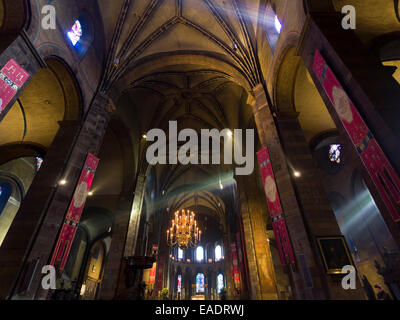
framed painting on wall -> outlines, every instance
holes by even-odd
[[[317,237],[317,241],[318,245],[327,274],[342,274],[342,268],[345,266],[350,265],[354,266],[352,259],[343,236],[331,236],[327,237]]]

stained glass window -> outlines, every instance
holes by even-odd
[[[9,183],[5,182],[6,183],[1,183],[0,188],[0,217],[3,212],[3,211],[7,204],[12,193],[12,187]]]
[[[332,144],[331,146],[330,144],[329,157],[330,161],[339,164],[341,161],[341,145],[339,144]]]
[[[203,273],[198,273],[196,277],[196,293],[203,293],[205,292],[204,287],[205,278]]]
[[[203,247],[199,246],[198,248],[197,246],[196,253],[196,259],[198,262],[202,262],[204,258],[204,251]]]
[[[178,248],[178,259],[181,260],[183,259],[183,250],[180,248]]]
[[[36,170],[39,171],[43,163],[43,159],[40,157],[36,157]]]
[[[217,245],[215,249],[215,261],[220,261],[222,258],[222,247],[219,245]]]
[[[275,11],[272,7],[271,4],[268,4],[265,11],[265,20],[264,20],[266,35],[268,39],[268,41],[272,50],[275,51],[276,46],[281,32],[283,27],[283,23],[282,22],[279,18]]]
[[[279,33],[281,32],[282,26],[282,25],[277,15],[275,15],[275,19],[274,23],[276,31]]]
[[[217,277],[217,291],[219,294],[224,287],[224,278],[223,274],[219,274]]]
[[[180,275],[178,275],[178,279],[177,292],[180,293],[181,293],[182,285],[182,276]]]
[[[73,46],[74,46],[78,43],[81,38],[83,34],[81,24],[79,20],[77,20],[71,28],[68,33],[68,36]]]

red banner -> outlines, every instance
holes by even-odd
[[[270,160],[270,156],[267,147],[265,147],[257,153],[258,160],[259,164],[268,206],[270,215],[271,216],[273,229],[282,265],[286,265],[287,258],[290,263],[294,264],[295,261],[292,248],[286,226],[286,224],[274,176]]]
[[[234,288],[240,290],[241,288],[240,278],[239,265],[237,251],[236,244],[235,242],[231,242],[231,254],[232,258],[233,274],[233,280]]]
[[[30,75],[13,59],[10,59],[5,66],[1,69],[0,74],[0,114],[5,110],[7,106],[20,89],[28,79]]]
[[[363,163],[378,191],[380,196],[393,219],[396,222],[400,221],[400,216],[399,212],[400,206],[400,180],[396,172],[393,168],[376,140],[364,121],[353,103],[344,90],[332,71],[329,67],[319,51],[315,51],[313,70],[317,76],[334,107],[347,133],[351,139]]]
[[[149,281],[148,283],[149,287],[153,287],[155,283],[156,270],[157,266],[157,262],[155,262],[154,261],[153,266],[150,270],[149,275]],[[156,244],[152,246],[152,256],[153,254],[156,258],[158,254],[158,248],[160,247]]]
[[[87,196],[92,184],[99,160],[93,155],[89,153],[86,159],[84,167],[82,170],[75,192],[69,207],[68,212],[56,245],[50,264],[54,265],[55,263],[59,264],[59,271],[63,271],[73,242],[86,200]]]

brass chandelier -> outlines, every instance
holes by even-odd
[[[175,212],[175,218],[171,222],[171,227],[167,231],[167,242],[168,246],[173,247],[178,247],[185,251],[189,246],[195,247],[201,240],[201,231],[197,225],[197,221],[195,219],[195,215],[193,211],[181,209],[183,210]]]

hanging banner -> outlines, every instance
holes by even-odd
[[[237,251],[236,244],[235,242],[231,242],[231,252],[232,260],[233,272],[233,276],[234,288],[238,290],[242,289],[241,288],[240,278],[239,265]]]
[[[154,261],[153,266],[150,270],[149,274],[148,287],[153,289],[154,288],[156,272],[157,264],[157,262],[155,262]],[[158,253],[158,248],[160,247],[156,244],[155,243],[152,247],[152,255],[155,257],[157,257]],[[153,294],[153,291],[152,292]]]
[[[0,74],[0,119],[3,112],[22,86],[23,86],[28,79],[30,74],[25,71],[14,59],[10,59],[5,66],[1,69]]]
[[[164,265],[162,256],[160,256],[159,259],[158,263],[157,278],[156,289],[158,293],[162,291],[163,287],[163,279]]]
[[[51,260],[51,265],[57,264],[60,272],[64,269],[80,220],[87,196],[92,184],[99,160],[93,155],[89,153],[86,159],[84,167],[82,170],[74,195],[71,202],[60,234]]]
[[[239,264],[239,269],[241,273],[241,279],[245,279],[245,275],[244,270],[245,270],[244,261],[244,255],[242,249],[242,244],[240,234],[240,232],[238,232],[237,231],[236,236],[237,252]]]
[[[287,230],[286,224],[282,208],[277,189],[270,159],[270,156],[267,147],[265,147],[257,153],[258,161],[260,168],[262,179],[264,184],[264,188],[267,200],[267,203],[272,221],[272,225],[279,254],[282,265],[286,265],[288,261],[293,264],[295,263],[293,252],[289,236]]]
[[[330,100],[344,127],[359,155],[363,163],[378,191],[380,196],[393,219],[396,222],[400,221],[400,216],[399,212],[400,206],[400,181],[399,177],[387,158],[376,140],[364,121],[353,103],[348,96],[330,68],[318,50],[317,50],[314,57],[313,70],[317,76]]]

